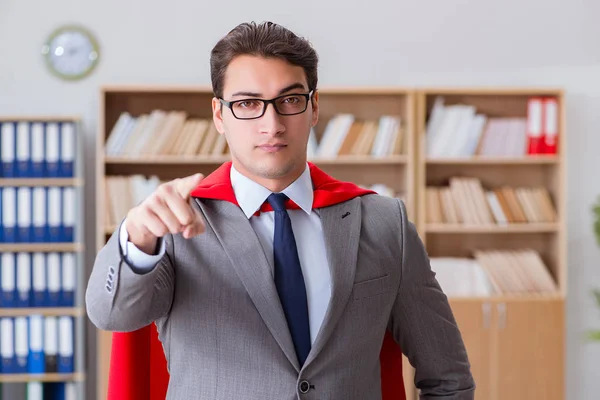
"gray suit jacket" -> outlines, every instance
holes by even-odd
[[[135,273],[121,257],[117,230],[97,255],[86,293],[87,312],[92,322],[101,329],[115,331],[133,331],[156,321],[171,377],[167,398],[171,400],[287,400],[298,399],[331,400],[381,400],[380,352],[385,331],[389,329],[416,370],[415,381],[424,399],[474,399],[474,385],[464,345],[449,305],[430,268],[428,257],[413,224],[408,221],[404,204],[400,200],[374,195],[367,195],[316,211],[321,217],[331,267],[332,297],[321,329],[304,366],[300,369],[269,265],[255,232],[239,207],[224,200],[195,200],[206,220],[207,232],[188,241],[180,235],[165,236],[167,252],[154,269],[144,274]]]

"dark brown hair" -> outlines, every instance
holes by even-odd
[[[305,72],[309,90],[316,89],[318,79],[317,75],[318,55],[307,40],[298,36],[283,26],[267,21],[258,25],[254,22],[240,24],[233,29],[215,45],[211,53],[210,63],[212,84],[214,95],[219,98],[223,96],[223,88],[226,69],[234,57],[242,55],[252,55],[267,58],[277,58],[285,60],[293,65],[302,67]]]

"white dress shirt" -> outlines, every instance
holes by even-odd
[[[296,242],[306,288],[311,339],[313,344],[324,318],[331,296],[331,278],[322,226],[320,218],[312,209],[314,195],[309,165],[298,179],[282,191],[302,209],[296,210],[288,210]],[[249,220],[267,256],[272,274],[274,262],[273,249],[274,225],[274,212],[262,212],[259,216],[254,215],[272,192],[261,185],[244,176],[232,166],[230,175],[232,185],[238,204]],[[165,253],[165,241],[161,241],[158,255],[149,255],[141,251],[132,243],[128,241],[128,235],[123,223],[120,233],[120,243],[127,261],[137,270],[144,271],[151,270]]]

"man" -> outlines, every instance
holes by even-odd
[[[380,353],[386,334],[393,338],[416,369],[415,381],[424,399],[474,399],[474,386],[464,345],[447,301],[430,268],[427,255],[401,201],[361,190],[352,184],[338,182],[307,162],[308,132],[318,121],[317,55],[309,43],[277,24],[241,24],[217,43],[211,54],[211,77],[215,96],[212,105],[214,124],[229,144],[232,160],[204,179],[198,174],[166,183],[131,211],[97,256],[86,294],[88,315],[94,324],[104,330],[128,332],[156,323],[170,372],[167,399],[176,400],[243,399],[247,400],[328,399],[360,400],[381,399]]]

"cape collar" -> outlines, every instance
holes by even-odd
[[[328,175],[314,164],[308,161],[308,165],[313,186],[313,200],[312,209],[316,209],[326,207],[346,201],[362,195],[373,194],[377,194],[374,190],[365,189],[353,183],[340,181]],[[222,165],[206,177],[190,194],[193,197],[201,199],[210,199],[227,201],[240,207],[231,183],[231,174],[232,162],[228,161]],[[294,203],[290,201],[289,208],[300,208]],[[261,212],[269,208],[267,203],[266,208],[261,208]]]

